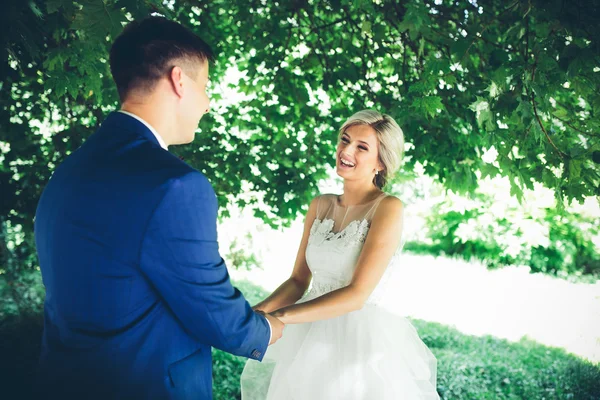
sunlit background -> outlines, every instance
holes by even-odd
[[[456,327],[461,332],[472,335],[489,335],[514,341],[525,337],[545,345],[562,348],[571,353],[596,362],[600,361],[600,281],[592,279],[571,279],[538,273],[533,275],[528,266],[512,266],[489,269],[483,262],[476,260],[468,261],[458,257],[420,255],[405,251],[388,291],[386,305],[393,311],[416,318]],[[303,228],[303,219],[298,219],[288,228],[273,230],[248,212],[233,209],[231,218],[222,221],[219,227],[220,246],[230,265],[242,265],[230,268],[232,277],[237,280],[248,280],[271,291],[288,278],[292,270]],[[482,184],[482,190],[496,193],[495,202],[489,205],[489,223],[494,224],[494,214],[506,212],[513,206],[524,210],[522,222],[524,237],[496,237],[499,242],[507,243],[508,247],[521,248],[523,239],[534,244],[548,242],[548,233],[542,225],[527,217],[527,213],[534,215],[554,203],[552,192],[542,188],[528,194],[526,202],[521,205],[508,195],[508,184],[500,179]],[[410,184],[425,190],[426,194],[419,198],[410,190],[405,191],[402,185],[397,185],[394,190],[406,205],[404,234],[407,241],[422,239],[426,218],[436,203],[457,209],[468,208],[470,200],[444,192],[429,178],[421,176]],[[570,211],[580,213],[596,219],[600,218],[600,208],[596,199],[590,197],[584,204],[574,205]],[[331,170],[332,179],[321,183],[322,193],[341,193],[342,185]],[[467,226],[461,234],[465,238],[476,235],[477,226],[471,228]],[[595,236],[595,244],[600,248],[599,237]],[[256,266],[249,270],[243,265]]]
[[[495,260],[480,260],[482,254],[455,254],[451,256],[424,254],[408,250],[404,253],[389,288],[386,304],[392,311],[423,320],[436,322],[455,327],[463,333],[474,335],[487,335],[517,341],[525,337],[545,345],[562,348],[571,353],[595,362],[600,361],[600,279],[582,277],[579,271],[569,274],[560,269],[553,275],[532,272],[531,267],[520,264],[505,266]],[[398,196],[405,204],[404,241],[409,243],[431,243],[432,230],[437,230],[436,219],[451,212],[462,214],[476,209],[478,216],[460,221],[454,235],[454,242],[496,242],[502,250],[515,260],[526,259],[532,253],[522,254],[525,249],[550,247],[551,218],[547,218],[547,210],[556,208],[554,192],[536,183],[534,191],[526,191],[522,203],[512,194],[508,178],[483,179],[475,196],[461,196],[445,190],[439,183],[424,174],[423,166],[417,162],[415,170],[405,179],[401,176],[388,191]],[[220,222],[219,239],[221,251],[229,263],[232,277],[237,280],[247,280],[271,292],[288,277],[292,270],[303,229],[303,219],[299,218],[287,228],[272,229],[249,211],[230,206],[231,217]],[[581,204],[574,202],[562,213],[578,216],[576,223],[583,232],[589,232],[595,251],[600,251],[600,237],[597,233],[600,210],[599,199],[590,197]],[[213,113],[220,114],[234,103],[249,100],[235,88],[243,73],[230,67],[224,81],[211,88],[220,98],[211,105]],[[326,180],[320,181],[320,193],[342,193],[342,183],[332,168]],[[492,147],[482,154],[483,162],[496,165],[497,151]],[[320,103],[327,110],[328,98],[326,92],[310,93],[311,100]],[[407,150],[411,148],[410,132],[405,132]],[[438,233],[444,235],[445,224],[440,223]],[[575,255],[582,249],[573,249],[570,254]]]

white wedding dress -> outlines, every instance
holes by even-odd
[[[310,323],[286,325],[282,339],[268,348],[262,363],[252,360],[247,362],[241,377],[242,400],[336,400],[439,399],[436,389],[436,359],[419,337],[415,329],[407,319],[381,307],[381,301],[388,289],[389,277],[398,263],[399,247],[380,282],[362,309],[334,318]],[[340,207],[336,195],[324,195],[319,198],[317,216],[311,228],[306,254],[306,259],[313,276],[310,290],[299,302],[305,302],[345,286],[350,282],[369,229],[371,218],[384,195],[364,206]]]

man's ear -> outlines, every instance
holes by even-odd
[[[184,93],[183,80],[183,72],[181,68],[175,65],[171,70],[169,77],[170,78],[170,82],[174,91],[178,97],[182,98]]]

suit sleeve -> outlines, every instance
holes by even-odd
[[[141,269],[179,320],[189,332],[203,342],[212,346],[233,354],[255,359],[262,360],[270,339],[270,327],[266,318],[254,312],[239,290],[232,286],[225,264],[219,253],[217,238],[217,200],[211,185],[202,174],[195,172],[171,181],[164,197],[151,218],[142,245],[140,263]]]

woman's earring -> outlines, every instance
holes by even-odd
[[[375,170],[375,175],[378,175],[379,171],[377,170]]]

